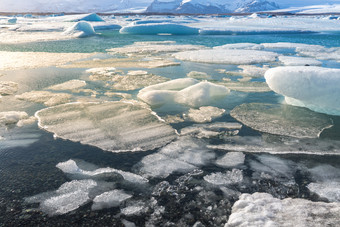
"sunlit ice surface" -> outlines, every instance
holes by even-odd
[[[340,121],[339,99],[340,71],[340,36],[338,21],[321,16],[279,16],[272,18],[240,16],[226,18],[183,16],[128,16],[69,15],[65,16],[34,16],[0,17],[0,152],[0,219],[5,226],[36,225],[79,225],[128,226],[240,226],[290,225],[321,226],[324,222],[335,226],[339,223],[340,195],[339,187]]]

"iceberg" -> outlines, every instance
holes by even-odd
[[[40,127],[55,134],[55,136],[73,141],[98,147],[104,150],[115,152],[130,151],[138,151],[151,150],[165,145],[175,139],[177,136],[174,129],[160,120],[153,112],[137,102],[134,101],[128,102],[119,101],[116,102],[92,103],[94,102],[73,103],[65,104],[41,110],[35,114],[38,119]]]
[[[92,25],[89,23],[84,21],[80,21],[78,22],[72,26],[65,30],[64,35],[68,35],[79,38],[82,38],[95,35],[96,34],[94,29]]]
[[[196,28],[186,26],[178,24],[168,23],[160,23],[158,24],[138,24],[130,25],[123,27],[120,31],[121,34],[130,34],[151,35],[164,34],[181,35],[197,35],[198,33],[198,29]]]
[[[314,111],[334,115],[340,115],[340,100],[337,98],[340,97],[340,90],[338,89],[340,85],[340,69],[335,69],[312,66],[307,67],[305,66],[292,66],[290,67],[278,67],[268,70],[265,74],[265,78],[268,85],[272,90],[284,96],[286,103],[297,106],[306,107]]]
[[[74,18],[70,20],[72,21],[75,22],[83,21],[98,22],[103,22],[104,20],[99,16],[95,13],[90,13],[92,14],[83,14],[75,16],[73,16]]]

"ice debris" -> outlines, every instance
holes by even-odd
[[[66,103],[70,101],[71,96],[70,94],[62,93],[54,93],[46,91],[33,91],[29,92],[26,92],[20,95],[16,95],[15,97],[20,100],[23,100],[31,102],[42,103],[47,106],[53,106]]]
[[[242,127],[242,125],[238,123],[226,122],[213,122],[215,123],[205,124],[197,124],[187,127],[181,129],[180,134],[186,136],[184,135],[189,135],[194,136],[198,138],[205,138],[231,136],[237,135]]]
[[[18,88],[18,84],[14,82],[8,81],[0,81],[0,95],[11,95],[17,92]]]
[[[246,227],[269,226],[323,226],[327,225],[332,226],[336,226],[340,221],[339,213],[340,213],[340,203],[334,203],[314,202],[303,199],[295,199],[289,198],[282,200],[275,198],[271,195],[266,193],[255,193],[253,194],[242,194],[237,202],[233,205],[232,212],[225,227]]]
[[[181,52],[173,54],[174,57],[180,60],[184,60],[188,61],[208,63],[227,64],[254,64],[263,63],[274,62],[279,55],[273,52],[254,50],[225,49],[221,48],[217,48],[215,49],[202,50]]]
[[[128,194],[121,190],[114,190],[106,192],[105,192],[95,197],[93,200],[92,210],[100,210],[105,208],[109,208],[118,206],[124,201],[132,197],[132,195]]]
[[[248,104],[243,104],[233,109],[230,113],[231,116],[246,125],[256,130],[272,134],[282,135],[300,138],[318,138],[324,129],[329,128],[333,125],[332,120],[328,117],[322,114],[316,113],[307,109],[288,105],[256,103],[250,103]]]
[[[214,119],[222,116],[225,112],[225,111],[226,110],[211,106],[203,106],[198,109],[189,109],[187,116],[189,119],[195,122],[199,123],[203,123],[210,122]]]
[[[48,131],[52,132],[58,137],[99,147],[104,150],[117,152],[124,151],[136,151],[151,150],[163,146],[176,138],[177,136],[173,128],[160,121],[158,117],[153,114],[151,110],[147,109],[142,105],[136,102],[124,102],[87,103],[73,103],[56,106],[41,110],[35,114],[39,121],[39,126]]]
[[[232,171],[228,171],[225,173],[217,172],[219,173],[213,173],[209,175],[204,176],[204,180],[214,185],[223,186],[231,185],[235,184],[240,183],[243,181],[243,174],[242,170],[236,169],[232,169]]]
[[[149,155],[143,158],[140,163],[137,164],[137,168],[142,175],[146,177],[159,178],[165,178],[171,174],[175,172],[186,173],[205,165],[215,158],[215,154],[204,148],[204,144],[196,140],[187,137],[183,137],[178,140],[170,144],[163,148],[157,153]]]
[[[72,80],[65,82],[61,84],[54,85],[47,88],[47,89],[52,90],[71,90],[80,88],[86,86],[86,82],[82,80]]]
[[[107,167],[105,168],[99,168],[89,163],[83,161],[81,162],[82,166],[87,167],[85,166],[90,166],[92,167],[88,169],[94,169],[92,170],[86,170],[79,167],[76,161],[69,159],[71,160],[69,160],[65,162],[61,162],[56,165],[56,167],[63,171],[65,173],[69,175],[74,179],[85,179],[83,178],[90,179],[88,178],[95,179],[99,179],[104,180],[110,176],[111,174],[113,177],[117,174],[122,176],[124,180],[130,183],[139,184],[144,184],[148,182],[148,180],[138,175],[120,170],[112,168]]]
[[[340,85],[340,69],[335,69],[312,66],[307,67],[305,66],[293,66],[289,67],[279,67],[268,70],[265,75],[266,82],[273,91],[285,96],[286,103],[297,106],[306,107],[314,111],[335,115],[340,115],[340,105],[338,97],[340,97],[340,90],[338,89]]]

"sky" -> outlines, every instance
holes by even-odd
[[[0,0],[0,12],[104,12],[124,9],[135,8],[141,9],[146,7],[154,0]],[[340,0],[268,0],[266,1],[276,2],[282,8],[322,4],[340,4]],[[209,1],[214,1],[223,2],[223,0],[206,0]],[[233,1],[234,0],[225,0],[226,3]]]

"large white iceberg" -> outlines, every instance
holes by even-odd
[[[265,78],[267,83],[272,90],[284,96],[286,103],[293,105],[305,107],[315,111],[335,115],[340,115],[340,92],[339,88],[340,86],[340,69],[336,69],[308,66],[298,66],[294,67],[279,67],[268,70],[265,74]]]
[[[70,35],[76,37],[81,38],[95,35],[96,34],[94,29],[92,25],[90,23],[83,21],[79,21],[72,26],[65,30],[64,34],[66,35]]]

